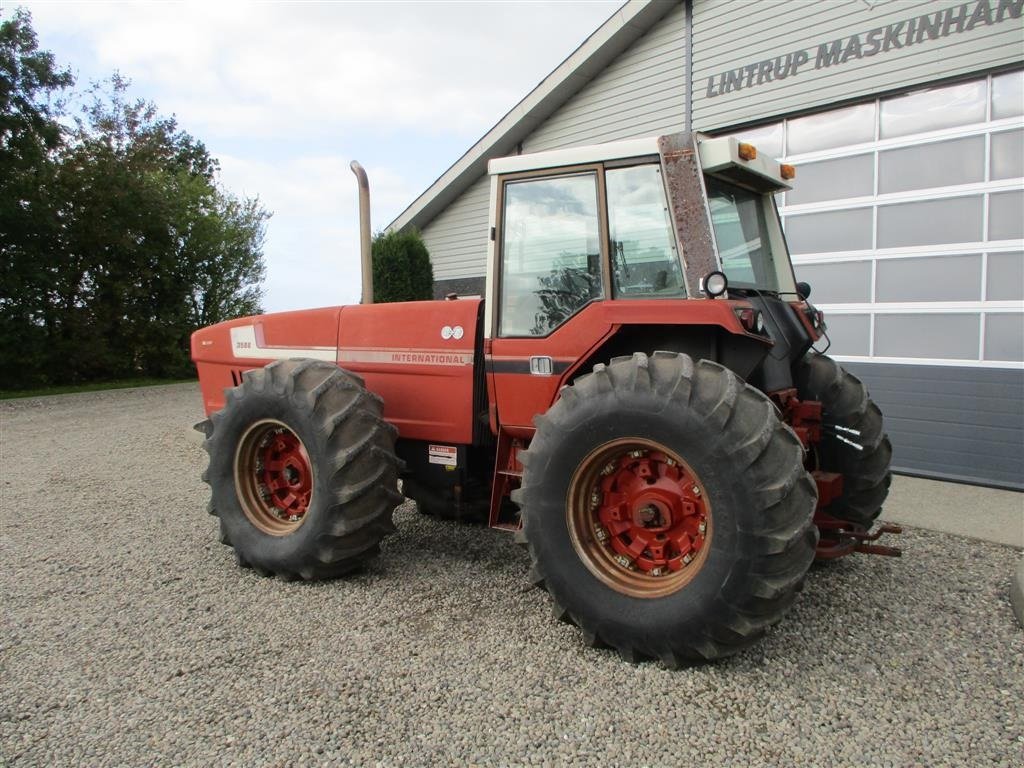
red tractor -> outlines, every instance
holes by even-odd
[[[426,512],[455,517],[486,516],[491,526],[513,530],[530,551],[533,580],[550,592],[557,617],[576,623],[589,644],[613,646],[628,660],[658,658],[671,667],[732,654],[757,640],[791,605],[812,560],[863,551],[897,555],[899,551],[870,543],[889,527],[871,531],[889,489],[891,448],[878,410],[859,381],[813,347],[826,339],[823,317],[807,300],[810,287],[796,283],[774,199],[795,173],[734,139],[679,134],[491,160],[490,237],[485,297],[373,305],[368,265],[368,194],[361,168],[364,304],[237,319],[195,332],[191,344],[209,420],[197,426],[205,433],[212,512],[240,565],[287,579],[321,579],[349,572],[377,552],[404,492]]]

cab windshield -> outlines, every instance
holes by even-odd
[[[749,288],[779,292],[778,270],[774,258],[766,211],[772,202],[765,196],[707,175],[706,182],[709,208],[722,267],[731,287]]]

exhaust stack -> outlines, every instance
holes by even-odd
[[[356,161],[351,161],[350,167],[357,179],[359,187],[360,248],[361,255],[362,291],[361,304],[373,304],[373,282],[371,248],[369,188],[367,174],[361,165]]]

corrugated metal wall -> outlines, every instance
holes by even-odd
[[[864,381],[873,399],[883,411],[887,430],[894,447],[893,466],[897,471],[1019,489],[1024,488],[1024,454],[1021,447],[1024,430],[1024,374],[1019,370],[882,364],[845,362],[844,367]],[[965,514],[983,513],[983,510],[964,510]]]
[[[696,0],[693,13],[693,127],[702,130],[713,130],[830,104],[1019,62],[1023,51],[1020,0],[982,0],[981,4],[931,0],[781,0],[777,2],[750,2],[746,0]],[[744,68],[741,87],[722,93],[724,73],[768,61],[778,68],[762,73],[759,67],[748,77]],[[840,40],[839,62],[818,66],[819,45],[830,45]],[[937,39],[931,39],[920,17],[927,15],[933,26],[939,13]],[[786,68],[788,54],[796,61],[802,51],[807,57],[794,74]],[[773,76],[776,71],[789,75],[780,80]],[[883,30],[870,38],[871,31]]]
[[[659,134],[683,129],[685,117],[685,7],[681,3],[671,11],[523,141],[523,152],[530,152]],[[440,282],[484,275],[486,258],[489,186],[485,175],[424,228],[423,233],[433,263],[435,280]]]

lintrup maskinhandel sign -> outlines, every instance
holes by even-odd
[[[912,17],[864,32],[821,43],[815,47],[803,48],[783,55],[734,68],[708,78],[706,96],[710,98],[796,76],[810,69],[820,70],[899,49],[922,44],[954,34],[966,33],[980,26],[993,25],[1008,19],[1021,18],[1024,0],[998,0],[995,6],[988,0],[978,0],[974,3],[963,3],[935,12]]]

